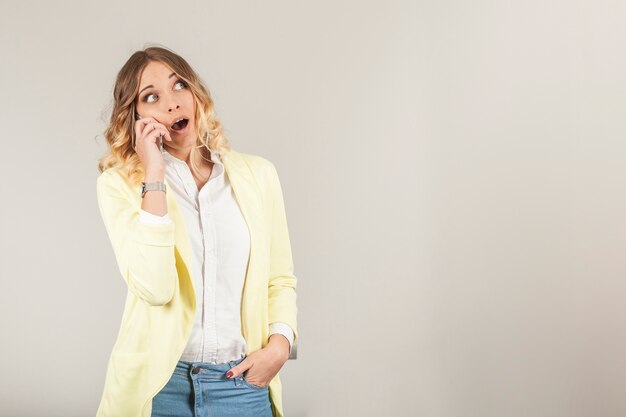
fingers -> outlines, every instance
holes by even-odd
[[[161,135],[168,141],[172,142],[172,138],[168,129],[162,124],[152,118],[147,117],[137,120],[135,124],[136,137],[147,138],[149,137],[155,139],[151,142],[156,143],[156,138]]]
[[[152,124],[148,124],[143,128],[141,136],[146,138],[150,137],[155,139],[159,136],[165,133],[163,127],[153,123]]]
[[[246,358],[239,364],[230,369],[226,374],[227,378],[231,378],[229,379],[235,378],[242,374],[252,366],[252,362],[247,360],[247,358]]]
[[[154,137],[155,139],[162,134],[167,140],[172,141],[168,130],[161,124],[157,122],[147,123],[143,128],[142,132],[142,136],[147,137]]]

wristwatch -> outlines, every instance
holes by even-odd
[[[165,192],[166,192],[166,187],[164,183],[165,182],[153,182],[149,183],[143,182],[141,184],[141,197],[144,198],[145,194],[147,191],[156,190],[161,190]]]

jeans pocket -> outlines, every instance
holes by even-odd
[[[241,378],[241,379],[245,385],[253,389],[260,390],[264,390],[269,388],[269,386],[259,386],[252,383],[248,381],[244,375],[242,373]]]

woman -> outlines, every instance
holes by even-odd
[[[114,89],[114,103],[110,123],[105,134],[110,150],[100,161],[97,194],[99,208],[123,279],[128,290],[119,333],[110,357],[98,417],[201,416],[283,416],[279,371],[294,350],[297,338],[296,317],[296,285],[281,186],[274,165],[265,158],[232,150],[214,112],[214,103],[202,81],[184,59],[166,48],[152,47],[133,53],[118,74]]]

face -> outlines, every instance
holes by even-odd
[[[183,149],[195,145],[196,141],[194,128],[195,124],[195,102],[193,94],[185,82],[179,78],[174,71],[162,63],[153,61],[148,64],[142,73],[139,88],[139,94],[136,100],[136,109],[141,118],[151,117],[165,126],[173,140],[173,144],[164,140],[164,145],[172,148]],[[187,125],[181,130],[176,131],[180,126],[173,123],[182,117],[188,119]]]

